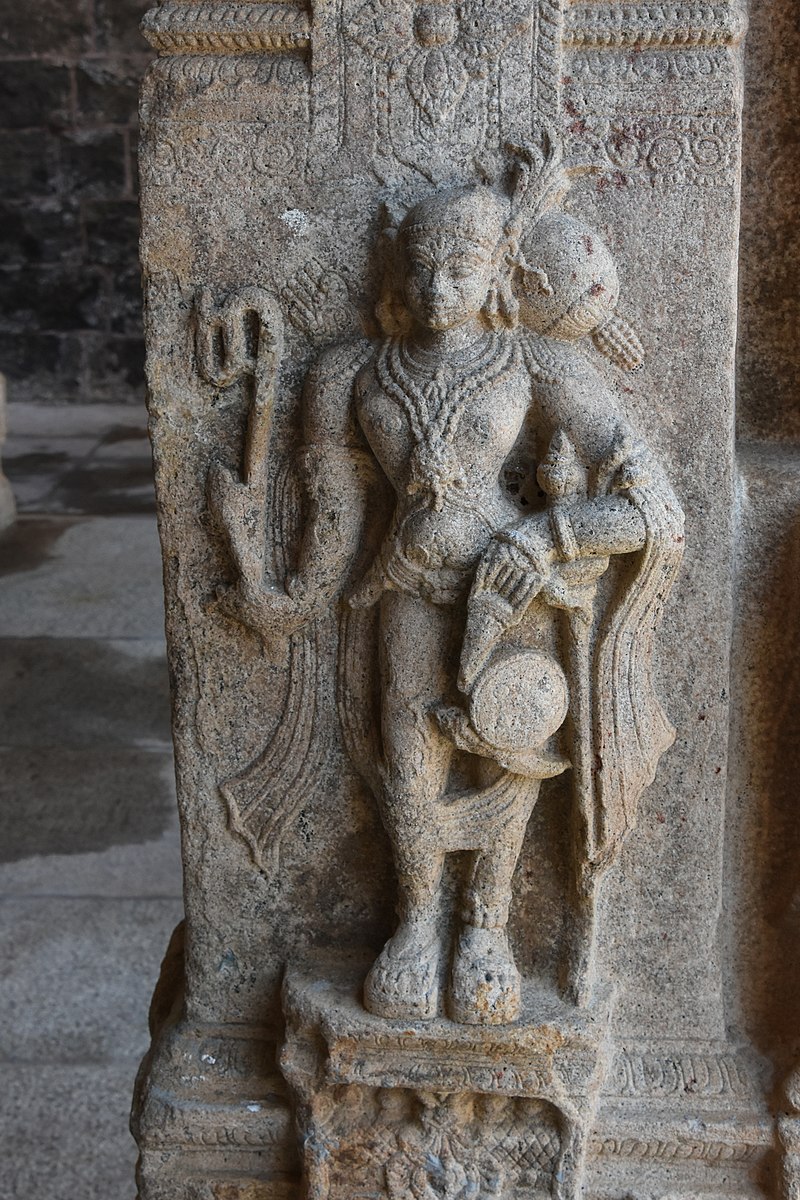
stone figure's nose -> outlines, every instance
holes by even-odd
[[[441,300],[447,298],[450,293],[450,285],[444,270],[437,269],[430,272],[425,287],[426,294],[431,299]]]

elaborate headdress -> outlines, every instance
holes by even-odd
[[[563,340],[573,340],[590,335],[597,349],[618,366],[631,371],[641,366],[645,354],[636,332],[615,310],[619,296],[619,281],[616,266],[608,247],[588,225],[556,208],[570,186],[557,140],[551,131],[543,129],[540,145],[509,147],[517,160],[512,202],[513,216],[520,242],[518,284],[524,322],[538,334]]]

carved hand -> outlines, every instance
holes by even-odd
[[[541,587],[544,572],[532,559],[512,543],[494,540],[490,545],[476,572],[473,584],[473,595],[483,592],[492,592],[508,602],[514,611],[523,610]]]
[[[546,519],[535,518],[527,523],[525,547],[514,542],[510,535],[502,534],[493,539],[476,571],[470,596],[469,613],[462,649],[458,685],[463,692],[469,692],[499,637],[522,618],[529,605],[542,588],[549,574],[549,567],[555,556]]]
[[[213,606],[218,612],[256,632],[267,644],[279,641],[298,631],[316,616],[315,609],[306,598],[292,596],[283,588],[259,586],[241,576],[236,584],[219,590]]]

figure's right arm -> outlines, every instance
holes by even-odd
[[[385,483],[354,416],[354,391],[356,376],[371,352],[367,342],[334,347],[321,357],[308,374],[304,392],[304,445],[299,458],[305,498],[305,520],[296,569],[286,582],[286,593],[313,616],[323,611],[347,587],[368,553],[380,520]]]
[[[385,482],[353,416],[355,379],[372,352],[367,341],[352,341],[328,349],[308,372],[303,394],[304,444],[298,457],[301,496],[300,503],[302,527],[298,546],[285,546],[294,568],[286,580],[270,580],[263,575],[263,551],[238,536],[243,518],[236,504],[221,516],[228,529],[238,571],[237,583],[220,591],[215,602],[217,610],[270,640],[292,634],[323,613],[351,581],[372,548],[372,538],[382,532],[381,516]]]

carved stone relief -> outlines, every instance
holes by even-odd
[[[676,285],[673,269],[695,206],[716,204],[726,230],[735,218],[738,131],[732,59],[742,26],[734,6],[577,4],[334,0],[320,5],[171,3],[147,17],[144,31],[160,54],[146,90],[143,166],[153,431],[158,466],[176,704],[176,747],[188,864],[186,941],[139,1090],[140,1200],[191,1199],[540,1197],[693,1196],[694,1168],[729,1170],[745,1196],[772,1137],[757,1099],[760,1077],[726,1036],[711,924],[717,919],[727,677],[724,622],[693,647],[713,574],[730,570],[727,442],[731,381],[694,335],[701,306],[695,284]],[[703,286],[729,297],[730,261],[720,260]],[[684,942],[664,951],[672,903]]]
[[[214,464],[208,479],[209,506],[230,548],[229,582],[219,588],[214,611],[254,631],[269,646],[290,638],[290,689],[276,733],[263,753],[239,776],[221,782],[233,830],[242,836],[261,869],[275,869],[283,835],[322,764],[312,750],[321,638],[333,638],[332,613],[338,613],[340,650],[337,704],[346,743],[383,816],[398,880],[398,927],[365,978],[362,1001],[369,1012],[391,1021],[429,1021],[441,1013],[466,1025],[505,1025],[521,1018],[522,981],[507,934],[513,876],[541,782],[572,768],[575,788],[571,858],[573,925],[564,954],[564,993],[579,1007],[592,1000],[598,885],[635,820],[638,797],[674,736],[650,682],[653,636],[683,550],[683,513],[662,472],[577,347],[584,337],[621,368],[637,369],[644,355],[637,335],[615,312],[620,287],[613,259],[597,234],[552,206],[565,187],[556,148],[546,135],[541,147],[517,152],[507,191],[485,185],[437,190],[408,209],[382,236],[384,285],[377,309],[381,338],[336,345],[311,368],[304,390],[304,439],[295,485],[284,472],[270,491],[267,467],[284,323],[276,303],[258,288],[240,289],[216,303],[203,291],[195,304],[197,369],[220,390],[244,376],[253,381],[241,469]],[[347,290],[314,262],[283,290],[293,323],[307,334],[319,332],[315,293],[348,304]],[[457,1138],[434,1149],[447,1196],[473,1187],[505,1189],[503,1171],[491,1182],[492,1151],[464,1163],[455,1157]],[[404,1134],[386,1174],[388,1194],[396,1194],[402,1172],[431,1187]],[[326,1131],[326,1160],[362,1158],[374,1173],[377,1143],[342,1152],[340,1135]],[[598,586],[616,556],[637,556],[625,582],[598,601]],[[447,1092],[441,1121],[469,1121],[475,1098]],[[454,892],[447,885],[450,856],[465,853]],[[515,455],[517,490],[503,472]],[[381,664],[370,679],[364,662]]]
[[[366,979],[365,1003],[372,1012],[400,1020],[436,1016],[442,990],[450,1017],[471,1023],[505,1023],[519,1015],[520,979],[506,935],[513,875],[540,783],[573,767],[576,795],[573,864],[577,931],[567,952],[566,987],[579,1004],[591,993],[596,885],[635,819],[638,797],[674,736],[650,680],[654,630],[682,556],[683,513],[661,471],[576,348],[585,336],[618,365],[636,369],[643,354],[637,335],[615,313],[619,287],[614,261],[596,233],[549,207],[563,189],[556,150],[545,137],[546,153],[521,152],[511,193],[484,186],[440,190],[412,207],[383,237],[385,287],[376,312],[384,335],[371,349],[361,342],[336,347],[313,368],[306,385],[301,471],[307,521],[292,545],[292,488],[281,483],[277,530],[270,539],[265,505],[270,426],[280,359],[281,316],[269,298],[254,289],[236,292],[215,308],[203,292],[196,307],[198,367],[206,379],[224,388],[245,372],[254,382],[241,476],[215,465],[209,480],[210,505],[231,547],[232,582],[219,596],[217,609],[270,641],[292,636],[292,690],[275,740],[246,774],[223,785],[233,824],[262,861],[262,848],[279,844],[269,794],[302,796],[301,778],[319,767],[309,753],[314,714],[313,645],[333,605],[366,656],[381,661],[373,698],[341,669],[339,714],[384,819],[398,876],[400,925]],[[503,467],[515,451],[526,483],[535,479],[545,503],[526,513],[503,485]],[[446,856],[462,850],[472,856],[456,905],[461,925],[442,909]],[[597,588],[614,555],[640,555],[622,595],[597,603]],[[319,325],[301,290],[323,276],[316,265],[283,292],[303,330]],[[264,548],[268,541],[297,559],[292,573],[264,574]],[[451,962],[441,922],[455,938]]]

